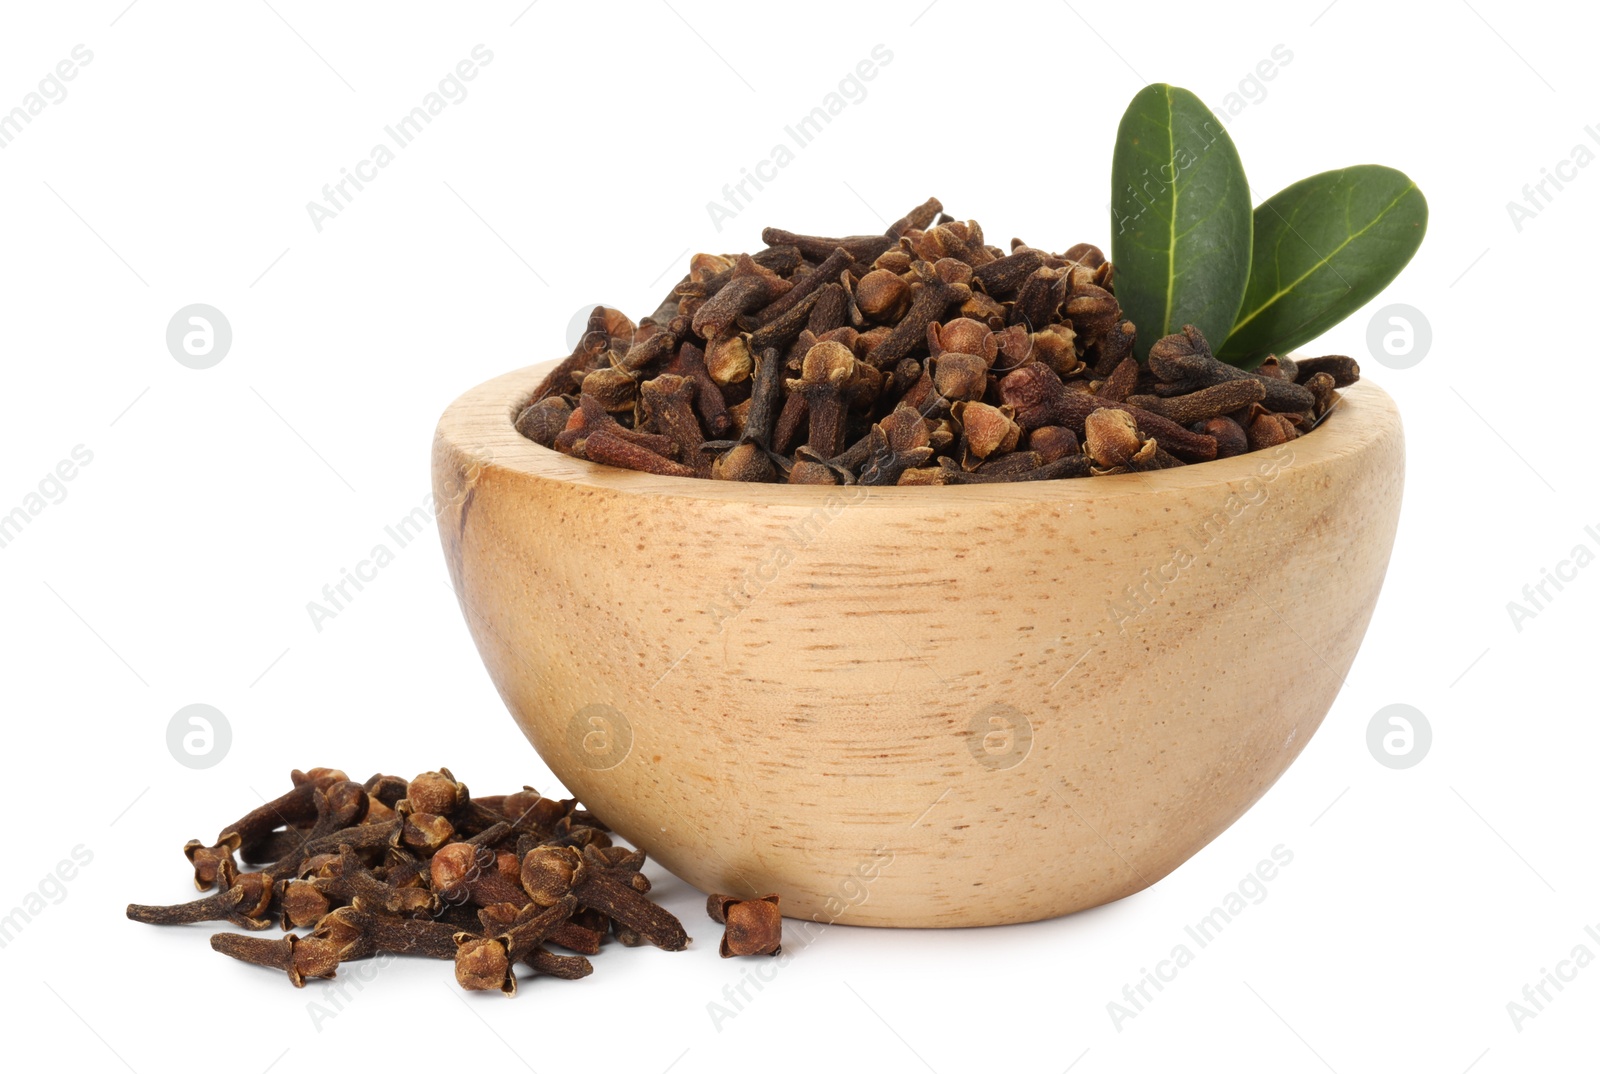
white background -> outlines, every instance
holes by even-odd
[[[495,2],[444,12],[434,5],[114,1],[7,8],[0,43],[0,109],[10,109],[81,42],[94,59],[0,154],[4,206],[0,514],[17,506],[79,444],[94,458],[0,555],[8,790],[1,914],[23,902],[78,845],[94,858],[0,952],[7,1043],[80,1069],[344,1069],[362,1061],[540,1070],[873,1069],[1439,1071],[1593,1070],[1600,968],[1588,967],[1519,1029],[1506,1006],[1600,927],[1600,870],[1593,855],[1598,567],[1586,569],[1518,631],[1506,607],[1600,525],[1593,464],[1593,254],[1600,167],[1587,167],[1519,230],[1505,206],[1591,138],[1594,16],[1499,1],[1129,5],[906,2],[789,4]],[[1369,160],[1405,169],[1429,196],[1431,230],[1416,260],[1385,295],[1307,350],[1354,355],[1403,408],[1409,452],[1406,504],[1387,586],[1346,688],[1296,766],[1243,819],[1167,880],[1122,903],[1034,926],[942,933],[833,928],[803,949],[730,1021],[710,1012],[750,963],[721,960],[698,893],[658,871],[658,890],[698,939],[687,954],[608,948],[584,983],[535,980],[514,1000],[458,993],[445,964],[397,963],[319,1023],[308,1006],[335,994],[222,960],[207,948],[208,926],[162,931],[123,921],[122,905],[192,897],[179,847],[285,787],[289,769],[322,764],[407,775],[446,763],[477,792],[558,786],[509,719],[476,656],[429,532],[318,632],[305,608],[428,494],[431,428],[450,399],[490,375],[564,354],[570,318],[598,300],[644,315],[696,250],[755,250],[763,224],[827,233],[874,231],[932,193],[1002,246],[1014,234],[1051,249],[1109,240],[1106,207],[1113,133],[1127,99],[1149,79],[1190,87],[1216,109],[1278,44],[1293,56],[1229,125],[1260,199],[1307,173]],[[468,89],[319,233],[305,210],[480,42],[494,53]],[[894,54],[867,91],[719,233],[705,210],[880,43]],[[1136,1017],[1116,1025],[1106,1009],[1280,843],[1294,861]],[[200,372],[177,364],[163,338],[174,311],[199,301],[224,311],[235,337],[223,362]],[[1378,765],[1364,743],[1372,714],[1393,702],[1417,706],[1433,726],[1432,752],[1403,772]],[[221,764],[196,772],[168,754],[167,721],[195,701],[225,712],[234,741]],[[1398,301],[1431,323],[1432,350],[1410,369],[1385,369],[1366,344],[1372,312]]]

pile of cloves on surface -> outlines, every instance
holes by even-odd
[[[1115,298],[1113,266],[1088,243],[1054,255],[1014,239],[1009,253],[985,244],[978,222],[953,220],[930,198],[881,234],[830,238],[765,229],[765,250],[733,256],[695,254],[688,273],[650,316],[635,324],[617,310],[597,306],[577,347],[539,386],[515,422],[521,434],[547,447],[590,461],[663,475],[791,484],[940,485],[1048,479],[1149,471],[1275,447],[1313,428],[1338,403],[1336,391],[1359,378],[1357,363],[1340,355],[1295,362],[1279,356],[1250,372],[1219,361],[1193,326],[1154,342],[1144,363],[1134,357],[1136,331]]]
[[[299,987],[309,978],[333,978],[340,964],[390,953],[453,960],[457,981],[465,989],[516,992],[518,965],[534,974],[570,980],[587,977],[607,935],[628,946],[649,944],[675,952],[690,942],[678,919],[649,899],[643,852],[612,845],[606,826],[572,800],[548,800],[529,788],[505,796],[475,797],[445,768],[409,780],[379,774],[360,784],[341,771],[321,768],[292,774],[293,789],[227,826],[210,845],[193,840],[184,848],[198,889],[213,894],[175,906],[128,906],[127,917],[154,925],[225,921],[253,933],[278,925],[287,935],[277,939],[234,933],[213,935],[212,948],[236,959],[281,970]]]

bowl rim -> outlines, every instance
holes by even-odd
[[[1026,504],[1102,501],[1166,491],[1182,492],[1236,486],[1280,469],[1272,451],[1249,452],[1234,457],[1144,473],[1052,480],[945,486],[839,486],[714,481],[706,478],[647,474],[574,458],[531,441],[515,429],[515,419],[558,359],[515,369],[474,386],[452,401],[440,417],[435,434],[435,457],[445,444],[459,454],[458,462],[481,473],[491,471],[614,493],[666,498],[812,508],[844,492],[854,501],[908,506],[960,499],[965,502]],[[1331,466],[1372,448],[1401,428],[1398,406],[1382,388],[1365,379],[1341,390],[1335,410],[1311,432],[1288,442],[1294,469]]]

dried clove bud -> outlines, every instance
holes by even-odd
[[[1138,382],[1139,370],[1137,361],[1130,357],[1122,360],[1103,383],[1097,394],[1101,398],[1111,402],[1128,402]],[[1171,418],[1171,413],[1162,415]],[[1144,409],[1153,409],[1145,405]]]
[[[759,482],[769,482],[775,480],[776,470],[765,449],[754,443],[747,442],[734,445],[720,455],[712,465],[712,478],[720,480]]]
[[[619,880],[601,863],[598,867],[583,853],[569,847],[540,847],[530,851],[523,860],[521,877],[524,888],[537,906],[553,906],[570,893],[583,906],[599,911],[637,931],[655,946],[668,950],[684,950],[690,940],[675,917],[646,899],[625,882]]]
[[[884,268],[875,268],[857,283],[855,297],[859,308],[865,316],[880,323],[891,324],[899,320],[909,306],[911,294],[909,285],[896,273]]]
[[[664,476],[692,477],[697,475],[695,470],[666,458],[646,448],[621,438],[605,429],[590,435],[586,441],[586,455],[592,461]]]
[[[695,333],[706,339],[712,339],[722,335],[740,314],[762,307],[788,291],[793,285],[771,270],[760,265],[747,255],[740,255],[726,284],[704,303],[693,316],[691,325]]]
[[[671,374],[664,374],[641,384],[641,394],[645,407],[657,429],[672,440],[678,448],[680,458],[695,466],[700,457],[700,448],[705,438],[693,409],[693,401],[696,391],[695,383],[689,378]]]
[[[1162,381],[1185,384],[1192,390],[1213,386],[1231,380],[1254,380],[1264,386],[1263,404],[1270,410],[1303,412],[1312,406],[1313,400],[1309,391],[1293,383],[1254,374],[1222,362],[1214,357],[1203,334],[1192,325],[1185,325],[1182,332],[1164,337],[1152,344],[1148,359],[1150,368]]]
[[[1246,432],[1238,422],[1227,416],[1219,416],[1197,423],[1194,427],[1195,432],[1213,437],[1218,445],[1218,458],[1227,458],[1246,453],[1250,449]]]
[[[225,843],[209,847],[196,840],[192,840],[184,846],[185,855],[194,867],[194,882],[197,890],[206,891],[219,885],[225,889],[231,887],[238,875],[238,867],[234,857],[235,846]]]
[[[847,416],[844,400],[844,388],[856,374],[856,360],[848,347],[836,342],[818,342],[807,351],[802,363],[800,379],[787,381],[788,390],[805,398],[810,424],[808,446],[822,457],[831,457],[843,450]]]
[[[753,900],[743,900],[732,896],[713,894],[708,898],[707,911],[712,920],[726,927],[719,948],[722,958],[755,955],[775,956],[781,953],[782,921],[778,895],[772,894]]]
[[[528,900],[518,881],[511,880],[501,874],[496,866],[496,855],[484,847],[462,842],[443,847],[432,856],[430,869],[432,890],[445,898],[461,896],[480,906],[502,903],[523,904]]]
[[[840,484],[836,471],[825,463],[812,461],[800,460],[793,463],[787,480],[789,484],[832,485]]]
[[[1098,466],[1108,469],[1126,466],[1144,447],[1147,441],[1141,439],[1134,418],[1126,411],[1103,408],[1091,412],[1085,419],[1085,449]]]
[[[1339,398],[1335,389],[1336,381],[1332,374],[1320,370],[1307,378],[1302,384],[1313,394],[1314,402],[1311,412],[1315,420],[1320,421],[1336,405]]]
[[[511,968],[528,956],[561,924],[568,920],[577,907],[577,900],[569,895],[548,906],[529,906],[503,934],[490,938],[478,937],[466,932],[456,934],[457,951],[455,956],[456,978],[462,988],[471,991],[499,989],[508,996],[515,995],[517,983]]]
[[[1335,388],[1344,388],[1353,384],[1360,378],[1360,368],[1356,361],[1346,356],[1335,355],[1322,357],[1301,359],[1297,364],[1297,381],[1305,385],[1311,377],[1319,373],[1326,373],[1333,377]]]
[[[965,443],[963,454],[972,456],[973,465],[967,465],[968,459],[961,460],[965,469],[976,469],[976,461],[1013,451],[1019,442],[1021,430],[1013,420],[1009,407],[996,407],[978,402],[956,403],[951,416],[961,425]]]
[[[1278,446],[1296,438],[1299,434],[1293,423],[1285,415],[1262,411],[1253,416],[1246,430],[1250,451],[1258,451]]]
[[[1166,398],[1155,396],[1133,396],[1126,402],[1181,424],[1190,425],[1239,410],[1265,399],[1266,393],[1265,385],[1261,379],[1241,378],[1221,382],[1186,395]]]
[[[274,883],[266,873],[241,873],[229,889],[189,903],[166,906],[129,904],[125,915],[131,920],[158,925],[189,924],[210,921],[226,921],[250,930],[261,930],[271,926],[270,909],[274,894]]]
[[[465,795],[465,789],[448,770],[423,773],[408,783],[405,801],[410,802],[412,812],[447,817],[452,814]]]
[[[398,844],[425,854],[431,854],[451,840],[456,834],[454,827],[445,817],[429,813],[402,813],[402,823],[398,832]]]
[[[1072,430],[1059,426],[1041,426],[1028,434],[1028,449],[1039,455],[1044,463],[1052,462],[1065,457],[1078,454],[1080,448],[1078,438]]]
[[[317,938],[303,938],[292,934],[278,940],[223,933],[211,936],[212,949],[232,958],[257,965],[284,970],[295,987],[304,987],[306,978],[334,978],[340,960],[333,945]]]

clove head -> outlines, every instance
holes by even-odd
[[[969,317],[960,317],[941,325],[937,322],[930,323],[928,330],[930,355],[936,359],[946,351],[977,355],[992,363],[998,354],[999,342],[994,332],[987,324]]]
[[[332,908],[328,897],[310,880],[291,880],[280,883],[278,897],[281,920],[284,929],[311,927],[321,920]]]
[[[185,855],[194,867],[194,881],[197,890],[206,891],[219,886],[224,889],[231,887],[238,874],[238,868],[233,854],[238,848],[236,835],[233,840],[226,840],[215,846],[207,846],[194,839],[184,846]]]
[[[546,907],[555,905],[581,882],[584,868],[581,852],[571,847],[544,846],[531,849],[523,858],[520,877],[523,888],[536,905]]]
[[[1161,338],[1151,344],[1147,360],[1151,371],[1165,381],[1178,381],[1199,379],[1208,376],[1220,362],[1214,357],[1203,333],[1193,325],[1185,325],[1182,331]]]
[[[1254,415],[1246,429],[1248,446],[1252,452],[1278,446],[1298,437],[1299,433],[1292,421],[1284,414],[1262,411]]]
[[[612,367],[602,367],[586,375],[581,386],[582,393],[595,399],[609,412],[632,412],[638,395],[638,384],[634,377],[626,371]]]
[[[1015,450],[1020,438],[1020,429],[1013,420],[1009,407],[997,407],[977,402],[957,403],[951,415],[961,424],[970,453],[980,459]]]
[[[775,479],[775,469],[767,452],[758,445],[747,442],[736,445],[718,457],[712,466],[711,475],[713,479],[754,482],[769,482]]]
[[[452,775],[447,770],[421,773],[407,785],[406,799],[411,803],[412,812],[422,814],[432,814],[444,817],[453,813],[464,797],[464,788]]]
[[[712,920],[726,927],[718,952],[724,958],[754,955],[776,955],[781,952],[782,920],[778,895],[770,894],[761,898],[747,900],[720,894],[712,894],[707,900],[707,913]]]
[[[856,296],[857,304],[863,314],[874,321],[885,322],[897,321],[904,312],[910,301],[910,287],[897,273],[886,268],[876,268],[869,272],[857,283]]]
[[[736,334],[715,339],[708,345],[704,359],[705,367],[710,377],[717,385],[725,386],[749,380],[755,367],[747,336]]]
[[[433,890],[441,894],[455,890],[482,875],[482,867],[479,860],[480,848],[468,843],[453,843],[442,847],[433,854],[430,863],[430,878]]]
[[[293,957],[289,972],[291,981],[300,988],[307,978],[332,979],[335,975],[340,961],[338,949],[332,944],[313,937],[290,937],[293,943]]]
[[[400,831],[400,837],[404,846],[431,855],[455,836],[454,826],[444,817],[436,814],[419,812],[404,817]]]
[[[458,983],[465,991],[490,991],[498,989],[509,995],[515,992],[515,979],[505,946],[500,940],[473,936],[468,933],[457,934],[458,949],[455,960],[455,976]]]
[[[1132,415],[1122,410],[1102,408],[1090,413],[1085,420],[1085,449],[1096,464],[1103,468],[1125,467],[1144,446]]]
[[[1072,430],[1062,426],[1050,425],[1034,429],[1028,436],[1028,449],[1039,454],[1044,463],[1052,462],[1070,455],[1077,455],[1080,449],[1077,435]]]
[[[552,447],[570,417],[571,408],[565,400],[558,396],[550,396],[526,407],[518,417],[515,424],[520,434],[546,447]]]
[[[1251,449],[1244,429],[1238,422],[1227,416],[1219,416],[1194,424],[1192,428],[1194,432],[1213,437],[1217,443],[1217,458],[1227,458],[1243,454]]]
[[[329,767],[314,767],[308,770],[302,771],[297,769],[292,771],[290,776],[292,785],[298,787],[309,783],[318,789],[324,790],[336,783],[348,780],[347,774],[342,770]]]
[[[1064,387],[1058,375],[1046,365],[1034,362],[1023,366],[1007,374],[999,383],[999,395],[1003,402],[1011,407],[1017,421],[1024,429],[1031,430],[1047,424],[1057,424]]]
[[[569,812],[572,803],[546,798],[532,788],[525,787],[520,791],[506,795],[502,805],[502,814],[517,823],[526,823],[539,828],[548,829]]]
[[[1060,376],[1069,376],[1082,369],[1083,364],[1078,355],[1076,346],[1077,334],[1073,326],[1066,324],[1051,324],[1029,335],[1030,352],[1035,359],[1047,365]]]
[[[839,485],[839,479],[833,468],[821,462],[801,460],[792,465],[787,480],[788,484],[803,485]]]
[[[370,803],[369,795],[363,785],[349,780],[341,780],[317,792],[318,811],[317,826],[332,830],[353,826],[360,823],[365,819]]]
[[[781,952],[782,922],[776,895],[764,900],[737,902],[726,909],[726,930],[719,949],[722,957],[754,955],[777,955]]]
[[[934,360],[933,384],[937,392],[946,399],[961,401],[976,401],[981,399],[987,390],[989,362],[979,355],[957,352],[947,352]]]
[[[807,350],[802,361],[800,379],[787,381],[790,391],[804,391],[826,387],[839,389],[855,375],[856,358],[850,348],[837,341],[823,341],[817,343]]]

